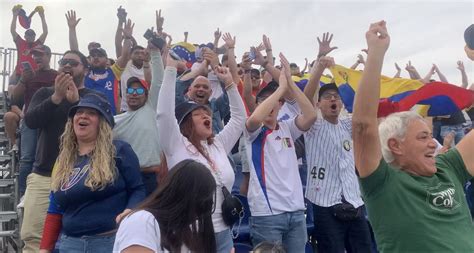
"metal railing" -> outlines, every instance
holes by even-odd
[[[17,62],[18,56],[17,49],[11,48],[0,47],[0,74],[2,79],[1,83],[3,92],[7,91],[9,83],[10,76],[14,73]],[[52,53],[51,58],[50,64],[52,69],[57,69],[58,65],[58,61],[61,59],[63,54],[57,53]]]

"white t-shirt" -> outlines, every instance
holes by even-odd
[[[275,215],[287,212],[291,212],[305,209],[301,180],[299,174],[297,159],[294,144],[294,140],[298,138],[303,132],[299,130],[295,123],[296,116],[294,119],[283,121],[278,123],[278,129],[272,130],[262,127],[251,133],[245,131],[248,143],[247,146],[247,159],[249,159],[250,171],[250,177],[248,195],[249,206],[253,216],[262,216]]]
[[[128,106],[126,100],[126,96],[127,82],[130,77],[136,77],[140,79],[145,79],[144,74],[144,70],[145,69],[141,68],[140,69],[133,65],[132,61],[130,60],[127,64],[123,72],[122,72],[120,84],[121,88],[121,111],[128,111]]]
[[[134,213],[124,218],[120,224],[119,228],[117,232],[114,244],[113,253],[119,253],[123,250],[133,245],[143,246],[157,253],[169,252],[165,250],[162,250],[160,245],[161,241],[159,224],[155,218],[150,212],[143,210]]]

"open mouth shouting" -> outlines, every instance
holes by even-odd
[[[204,125],[207,129],[211,129],[211,121],[207,119],[203,122]]]

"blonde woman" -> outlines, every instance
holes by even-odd
[[[107,100],[96,94],[90,94],[82,98],[78,105],[71,108],[64,132],[61,138],[60,151],[53,174],[49,207],[40,248],[42,252],[51,252],[58,238],[59,232],[62,228],[61,242],[59,252],[112,252],[115,237],[116,221],[145,198],[145,190],[141,180],[138,160],[136,155],[128,143],[120,141],[112,141],[112,130],[114,123],[110,105]]]

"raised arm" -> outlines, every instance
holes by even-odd
[[[307,98],[314,103],[318,101],[318,93],[320,86],[320,79],[325,69],[335,65],[333,57],[323,56],[316,62],[316,66],[312,68],[312,70],[310,78],[304,90],[304,93]]]
[[[18,16],[19,10],[21,7],[18,6],[20,5],[15,5],[12,10],[12,19],[11,23],[10,30],[12,37],[13,41],[16,41],[19,35],[16,31],[16,24]]]
[[[78,41],[77,37],[76,28],[77,25],[81,19],[82,18],[77,19],[76,17],[76,13],[74,10],[70,10],[65,14],[67,21],[67,22],[69,29],[69,41],[70,49],[79,51]]]
[[[227,49],[227,58],[228,66],[229,70],[232,75],[233,80],[237,85],[240,81],[240,78],[238,74],[237,61],[236,63],[235,54],[235,46],[236,40],[235,35],[233,38],[230,33],[227,33],[223,34],[222,39],[224,40],[226,49]]]
[[[468,77],[467,77],[463,62],[462,61],[458,61],[457,64],[457,68],[460,70],[462,79],[462,86],[463,88],[467,88],[468,84]]]
[[[164,67],[161,55],[161,53],[158,48],[154,47],[153,44],[149,43],[149,47],[151,59],[151,85],[149,98],[152,106],[156,110],[159,95],[163,81],[164,71]]]
[[[409,61],[406,66],[406,68],[405,68],[407,72],[408,72],[411,79],[417,80],[421,79],[421,77],[417,70],[416,69],[411,63],[411,61]]]
[[[130,19],[129,19],[125,25],[123,29],[123,35],[124,37],[122,51],[121,55],[117,60],[116,62],[118,66],[122,69],[126,67],[126,65],[130,58],[130,54],[132,45],[132,41],[133,29],[135,24],[133,22],[133,25]]]
[[[40,16],[42,25],[42,33],[38,39],[41,43],[41,44],[45,44],[44,43],[47,37],[48,33],[48,27],[45,19],[44,10],[42,7],[37,7],[39,16]]]
[[[219,29],[218,27],[217,29],[214,33],[214,40],[213,44],[214,46],[213,50],[217,55],[218,44],[220,39],[222,35],[222,33]]]
[[[123,27],[126,22],[127,12],[121,6],[117,9],[117,13],[118,23],[115,35],[115,48],[117,60],[121,55],[122,53],[122,43],[123,39],[122,35],[123,31]]]
[[[296,126],[302,131],[306,131],[310,129],[310,128],[316,120],[317,115],[315,110],[312,104],[308,98],[306,98],[305,94],[300,90],[292,80],[290,70],[290,66],[288,61],[282,53],[279,54],[280,59],[282,68],[282,72],[284,72],[288,86],[288,90],[293,94],[290,96],[295,98],[298,105],[301,110],[302,114],[298,115],[295,121]]]
[[[263,122],[273,109],[275,104],[279,103],[279,100],[284,96],[288,89],[288,84],[287,79],[285,75],[282,70],[279,79],[279,86],[277,90],[260,104],[256,107],[252,114],[249,117],[246,122],[246,128],[248,132],[253,132],[260,128]]]
[[[434,69],[435,67],[435,72],[436,72],[438,76],[440,81],[443,82],[448,83],[448,81],[446,77],[441,73],[437,65],[435,64],[433,64]]]
[[[363,64],[364,66],[365,62],[365,61],[362,55],[363,54],[358,54],[356,62],[350,67],[350,68],[355,70],[358,66],[359,64]]]
[[[265,48],[266,54],[266,60],[270,66],[274,66],[274,61],[273,57],[272,46],[269,37],[268,37],[265,35],[263,35],[262,40],[263,40],[263,44]]]
[[[274,67],[272,62],[273,58],[272,54],[270,54],[272,59],[270,61],[270,58],[267,53],[267,57],[266,61],[265,59],[259,50],[255,50],[256,56],[255,61],[254,59],[253,64],[259,65],[263,67],[267,72],[271,74],[273,79],[276,80],[278,80],[280,75],[280,70]],[[272,51],[270,50],[269,52],[271,53]]]
[[[393,78],[400,78],[401,72],[401,68],[397,65],[399,64],[395,63],[395,67],[397,71]]]
[[[385,53],[388,48],[390,42],[390,38],[387,31],[385,21],[381,21],[370,25],[369,31],[365,34],[368,46],[368,54],[366,64],[355,97],[354,107],[352,120],[353,126],[354,155],[356,168],[361,178],[371,175],[377,168],[382,157],[378,128],[377,114],[380,95],[380,80],[382,67]]]
[[[214,70],[219,80],[225,85],[225,89],[227,93],[229,101],[230,113],[230,118],[229,122],[225,125],[222,131],[216,136],[216,140],[220,142],[223,146],[226,152],[226,153],[230,153],[235,144],[238,140],[243,132],[246,118],[245,108],[235,83],[234,84],[232,76],[227,68],[223,67],[216,67]]]
[[[435,69],[434,63],[433,65],[425,76],[424,78],[420,79],[421,82],[425,84],[430,82],[430,81],[436,70]]]
[[[181,140],[182,136],[178,123],[175,116],[175,91],[177,68],[178,62],[174,60],[171,56],[168,56],[164,73],[163,82],[158,98],[156,120],[157,118],[157,125],[160,145],[166,156],[172,154],[173,150],[177,143],[176,142]]]
[[[304,74],[307,70],[308,66],[308,60],[309,59],[305,58],[305,65],[303,69],[301,70],[301,74],[304,75]]]
[[[338,48],[339,47],[331,47],[330,44],[332,40],[333,36],[333,34],[331,34],[328,32],[327,32],[323,34],[322,42],[321,39],[319,37],[317,38],[319,46],[319,50],[317,58],[319,59],[320,57],[328,55],[330,52]]]

